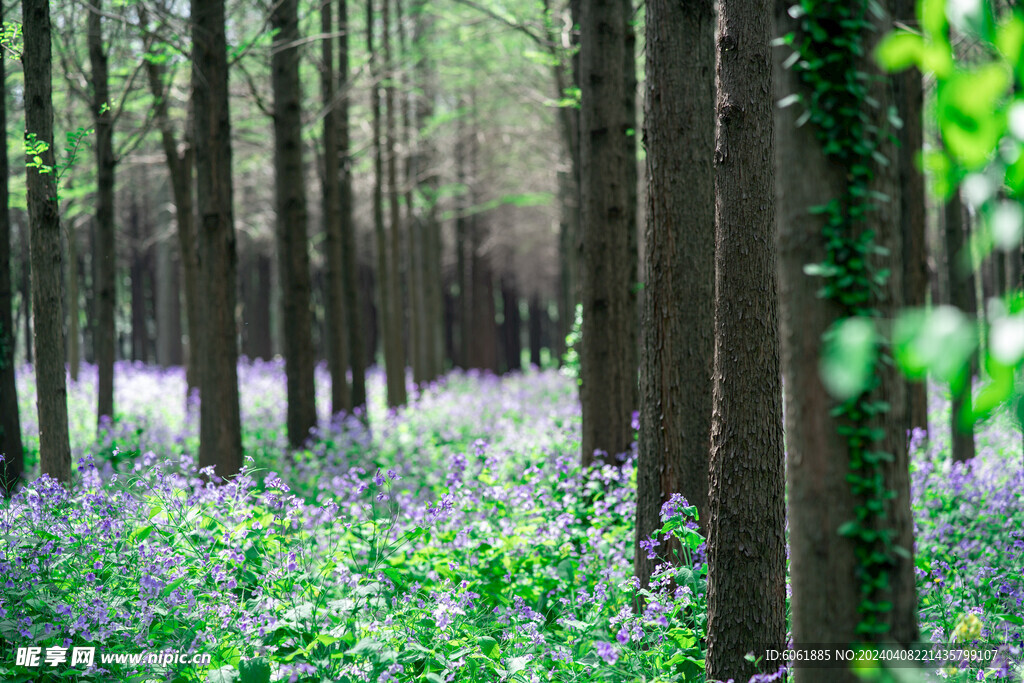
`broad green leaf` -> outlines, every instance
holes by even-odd
[[[877,351],[878,338],[873,321],[869,318],[853,317],[841,321],[827,333],[820,365],[820,370],[823,382],[830,393],[839,400],[847,400],[866,390],[872,377]]]
[[[900,71],[912,66],[916,66],[920,64],[924,54],[924,39],[919,35],[907,32],[894,32],[884,37],[876,49],[876,58],[882,67],[890,71]]]

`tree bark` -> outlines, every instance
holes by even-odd
[[[156,314],[157,328],[157,361],[160,366],[165,368],[183,365],[183,358],[180,293],[180,273],[173,242],[167,238],[163,238],[155,244],[156,258],[155,286],[157,298]],[[159,212],[162,233],[167,234],[162,226],[169,223],[166,211],[162,207]]]
[[[782,647],[786,638],[785,573],[786,569],[785,494],[775,240],[774,132],[772,119],[771,0],[725,0],[720,4],[716,44],[717,115],[714,161],[716,242],[713,386],[709,498],[707,678],[746,680],[757,671],[744,657],[753,646]]]
[[[95,215],[96,249],[93,255],[96,319],[94,330],[98,380],[97,424],[102,427],[104,418],[114,419],[113,373],[115,353],[116,269],[117,263],[115,242],[114,177],[116,162],[112,146],[113,124],[108,79],[108,55],[103,43],[101,22],[102,0],[97,0],[88,14],[88,43],[92,75],[97,183]]]
[[[130,199],[129,222],[131,253],[130,271],[131,341],[131,357],[133,361],[148,363],[148,342],[145,282],[149,268],[147,267],[148,254],[144,246],[147,237],[142,226],[142,210],[139,204],[139,199],[134,193]]]
[[[539,368],[542,366],[542,359],[541,355],[542,316],[546,316],[546,311],[542,308],[539,296],[535,294],[530,300],[529,305],[528,332],[530,355],[530,364]]]
[[[956,190],[946,203],[943,216],[945,232],[950,303],[964,312],[973,323],[976,319],[977,308],[976,304],[974,274],[967,264],[969,260],[966,256],[969,245],[967,237],[967,221],[960,194]],[[970,416],[972,408],[971,384],[976,364],[973,354],[964,375],[951,386],[952,402],[950,417],[950,425],[952,437],[952,457],[955,462],[968,462],[975,457],[974,431]]]
[[[821,356],[823,334],[848,313],[835,301],[818,296],[821,281],[804,273],[804,265],[825,262],[826,250],[822,218],[811,209],[847,194],[848,170],[827,157],[811,126],[796,126],[801,106],[776,109],[779,272],[782,355],[786,407],[787,485],[790,555],[792,635],[797,648],[813,643],[848,644],[864,640],[857,630],[860,619],[859,563],[852,539],[838,534],[841,525],[857,518],[857,504],[850,487],[851,452],[839,429],[841,425],[831,413],[836,404],[823,385],[815,359]],[[887,524],[894,529],[893,544],[908,552],[888,570],[890,587],[870,599],[892,601],[887,638],[907,644],[917,639],[917,610],[912,558],[913,544],[905,428],[906,391],[894,368],[885,365],[876,397],[889,403],[890,411],[874,425],[885,435],[875,448],[893,454],[893,461],[883,468],[885,487],[897,495],[886,504]],[[879,244],[888,249],[888,256],[877,256],[873,267],[891,271],[883,291],[871,304],[884,317],[891,317],[899,307],[902,284],[902,239],[897,225],[899,206],[896,165],[878,166],[871,189],[890,195],[894,201],[877,203],[856,229],[873,231]],[[873,74],[870,95],[881,104],[864,110],[871,124],[885,128],[885,116],[892,101],[888,82],[871,59],[875,37],[884,34],[881,20],[876,19],[878,29],[863,47],[864,57],[856,62],[857,71]],[[801,91],[799,76],[782,65],[790,54],[785,50],[775,50],[776,100]],[[779,0],[775,3],[776,36],[799,31],[799,22],[788,14],[791,2]],[[795,669],[798,683],[821,679],[821,672],[799,664]],[[848,671],[830,670],[829,677],[841,682],[858,680]],[[887,143],[878,151],[894,160],[895,149]]]
[[[282,289],[282,337],[287,383],[287,429],[290,446],[300,448],[310,437],[310,432],[316,425],[314,370],[315,361],[312,334],[310,261],[307,244],[307,213],[302,156],[301,85],[299,78],[299,53],[298,0],[280,0],[274,4],[270,22],[277,33],[272,51],[271,74],[274,103],[276,234]]]
[[[382,280],[383,287],[387,289],[389,305],[385,313],[389,318],[388,331],[383,340],[384,345],[388,401],[389,408],[404,405],[406,401],[405,372],[406,360],[403,336],[402,279],[401,266],[401,238],[402,224],[400,210],[400,190],[397,179],[398,158],[396,151],[396,111],[394,79],[396,75],[390,40],[390,9],[392,0],[382,0],[382,45],[385,77],[388,81],[385,90],[385,153],[387,164],[387,191],[389,203],[389,228],[387,236],[388,264],[386,280]]]
[[[323,184],[323,213],[327,273],[325,298],[327,333],[327,358],[331,379],[331,415],[352,411],[351,394],[347,377],[349,350],[348,316],[345,305],[345,268],[342,243],[343,239],[341,194],[344,181],[340,174],[337,113],[335,101],[335,82],[333,41],[324,38],[322,45],[321,93],[325,110],[323,122],[324,163]],[[321,33],[329,36],[333,30],[331,0],[326,0],[321,7]]]
[[[28,155],[29,164],[38,155],[47,173],[37,166],[27,168],[27,188],[31,246],[31,281],[41,472],[70,485],[71,461],[68,427],[66,373],[64,364],[65,344],[62,310],[62,251],[55,164],[51,72],[51,30],[49,6],[47,0],[24,0],[22,4],[23,18],[23,54],[26,133],[49,146],[36,155]]]
[[[12,320],[11,225],[9,205],[9,166],[8,151],[6,143],[0,149],[0,453],[3,457],[0,467],[0,491],[10,495],[24,474],[24,457],[15,376],[15,362],[16,328]],[[0,137],[6,140],[7,130],[6,112],[7,98],[6,77],[6,59],[0,59],[0,120]],[[0,3],[0,25],[4,24],[4,10]]]
[[[518,300],[514,284],[509,276],[504,276],[501,281],[501,290],[503,309],[503,343],[505,372],[517,372],[522,370],[520,333],[521,323]]]
[[[899,169],[900,203],[899,208],[903,253],[904,304],[909,307],[925,307],[929,282],[925,236],[926,232],[925,179],[918,167],[918,158],[924,143],[923,106],[923,84],[921,72],[914,68],[893,75],[893,95],[903,126],[897,132],[899,141],[897,163]],[[907,388],[907,431],[918,428],[928,431],[927,396],[927,383],[922,381],[909,384]],[[896,19],[911,26],[916,26],[916,2],[912,0],[893,0],[893,12]]]
[[[641,330],[639,459],[637,473],[637,514],[634,571],[642,586],[647,584],[656,562],[671,559],[670,546],[662,542],[653,560],[639,544],[661,526],[660,508],[675,493],[681,493],[690,504],[698,507],[701,526],[707,532],[708,471],[712,393],[711,375],[714,347],[715,199],[713,159],[715,130],[714,40],[715,16],[712,0],[681,4],[667,0],[647,0],[647,73],[644,143],[647,150],[647,202],[645,244],[646,279],[643,298]],[[679,35],[692,36],[685,45],[677,40]]]
[[[197,186],[197,202],[200,219],[199,249],[201,269],[200,290],[204,295],[201,316],[201,361],[200,468],[215,466],[220,477],[234,476],[242,467],[242,449],[237,374],[237,326],[235,318],[237,257],[232,201],[230,114],[228,100],[228,71],[224,0],[191,0],[193,36],[192,84],[194,103]]]
[[[77,242],[77,232],[73,229],[69,229],[67,233],[68,275],[68,372],[72,382],[78,382],[81,354],[80,338],[79,301],[79,254]]]
[[[635,174],[636,154],[633,130],[635,119],[635,74],[628,73],[629,53],[633,48],[631,22],[632,8],[630,0],[595,0],[582,4],[580,27],[581,109],[580,142],[583,243],[582,284],[583,322],[581,357],[582,463],[588,467],[595,459],[615,462],[616,456],[629,450],[633,437],[631,424],[636,386],[637,365],[635,353],[636,317],[634,283],[636,274],[635,245],[636,209]]]
[[[338,5],[339,99],[337,112],[339,169],[341,174],[340,215],[343,270],[344,305],[347,316],[349,359],[352,370],[351,402],[354,407],[366,406],[365,376],[367,347],[366,332],[359,299],[358,266],[355,237],[354,204],[352,185],[352,164],[350,148],[349,116],[350,94],[348,39],[349,24],[346,0],[339,0]]]

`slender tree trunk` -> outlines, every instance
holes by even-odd
[[[347,378],[349,358],[349,337],[345,296],[345,267],[343,255],[343,239],[341,194],[344,181],[339,172],[338,134],[339,130],[335,100],[335,82],[333,41],[326,39],[322,41],[323,63],[321,74],[321,90],[325,111],[323,122],[324,166],[323,185],[323,212],[327,272],[325,297],[327,330],[327,358],[331,379],[332,415],[352,410],[351,394]],[[326,0],[321,6],[321,33],[329,36],[333,30],[331,0]]]
[[[49,6],[47,0],[24,0],[22,4],[23,18],[23,51],[26,134],[49,146],[27,157],[30,165],[34,156],[40,157],[46,171],[30,166],[27,170],[27,198],[31,239],[31,261],[35,359],[41,472],[70,485],[71,461],[68,426],[66,374],[64,363],[65,345],[62,310],[62,246],[55,172],[51,70],[51,30]]]
[[[108,55],[103,43],[101,22],[102,0],[97,0],[88,14],[88,38],[90,62],[92,70],[93,102],[97,179],[96,207],[95,212],[96,250],[93,255],[96,311],[95,337],[98,380],[98,397],[97,420],[101,427],[104,417],[112,419],[114,415],[113,398],[113,372],[115,353],[116,266],[114,191],[115,161],[112,142],[113,124],[108,79]]]
[[[15,347],[17,330],[12,320],[11,225],[9,206],[9,166],[8,151],[6,143],[0,149],[0,453],[3,457],[0,467],[0,490],[9,495],[24,475],[24,456],[15,378]],[[7,130],[6,112],[7,98],[6,77],[6,59],[0,59],[0,136],[6,140]],[[0,26],[4,19],[3,7],[0,3]]]
[[[903,125],[897,132],[899,139],[897,164],[899,168],[900,204],[900,223],[902,230],[904,297],[906,307],[924,307],[929,283],[925,237],[926,231],[925,178],[918,166],[917,158],[923,148],[923,83],[921,74],[916,68],[906,70],[893,76],[893,95]],[[907,394],[908,431],[917,428],[928,430],[927,400],[927,383],[923,381],[909,384]],[[916,2],[912,0],[893,0],[893,14],[900,21],[916,27]]]
[[[713,159],[715,130],[714,32],[715,18],[712,0],[681,4],[667,0],[647,0],[647,74],[644,142],[647,150],[647,203],[645,237],[646,282],[644,289],[641,330],[639,462],[637,472],[637,514],[634,571],[643,586],[648,583],[656,561],[639,544],[660,527],[660,508],[675,493],[681,493],[690,504],[698,506],[700,523],[706,534],[708,515],[708,472],[712,395],[711,373],[714,348],[715,200]],[[665,542],[656,551],[663,562],[673,556]],[[678,35],[692,36],[686,44],[677,40]]]
[[[588,467],[595,459],[615,462],[616,456],[629,450],[633,437],[631,422],[637,379],[635,294],[632,290],[636,274],[635,245],[636,212],[635,171],[636,157],[634,128],[635,117],[635,74],[628,73],[633,45],[631,23],[632,7],[630,0],[595,0],[583,3],[581,19],[581,141],[583,254],[582,279],[583,324],[581,357],[582,463]]]
[[[976,318],[976,307],[974,275],[968,264],[967,253],[968,245],[965,212],[959,192],[954,192],[945,205],[943,217],[945,232],[948,276],[950,293],[950,304],[965,312],[973,323]],[[976,364],[973,356],[964,375],[951,385],[952,403],[951,413],[952,455],[954,462],[967,462],[974,458],[975,452],[973,425],[970,418],[972,402],[971,385]]]
[[[73,228],[67,231],[68,255],[68,370],[71,381],[78,382],[80,363],[80,331],[79,308],[79,262],[77,240],[77,233]]]
[[[546,316],[546,312],[541,306],[539,296],[535,294],[530,300],[529,307],[528,331],[530,355],[530,363],[538,368],[542,367],[542,361],[541,352],[542,316]]]
[[[232,204],[230,112],[228,101],[228,73],[224,0],[191,0],[193,43],[192,83],[194,103],[198,209],[200,218],[199,247],[201,270],[200,289],[203,293],[201,360],[202,395],[200,423],[200,467],[216,466],[218,476],[231,477],[243,466],[237,374],[237,328],[235,313],[237,256]]]
[[[503,314],[503,343],[505,372],[516,372],[521,371],[521,348],[520,335],[521,321],[519,311],[518,299],[514,284],[509,276],[501,278],[501,290]]]
[[[33,350],[32,315],[31,259],[30,254],[31,227],[27,225],[21,231],[21,284],[20,289],[22,302],[24,303],[24,324],[23,328],[24,334],[25,360],[27,364],[32,365],[34,357]]]
[[[716,68],[717,93],[714,168],[716,229],[713,399],[710,466],[708,572],[707,678],[746,680],[757,671],[744,657],[753,643],[781,648],[786,638],[785,582],[786,578],[785,492],[776,274],[773,152],[774,148],[771,51],[772,27],[771,0],[724,0],[719,7]]]
[[[312,336],[310,264],[307,243],[307,209],[303,178],[301,107],[301,82],[299,78],[299,53],[298,0],[280,0],[274,4],[270,23],[277,32],[271,58],[271,71],[274,107],[276,224],[277,242],[282,288],[282,337],[287,379],[287,428],[290,445],[299,448],[309,439],[311,429],[316,426],[314,370],[315,360]]]
[[[143,244],[146,238],[142,228],[142,210],[139,205],[139,199],[134,193],[130,199],[129,216],[130,242],[131,246],[130,278],[131,334],[131,357],[133,361],[148,362],[147,349],[147,322],[145,297],[146,255]]]
[[[866,504],[851,492],[851,450],[839,430],[846,425],[831,414],[837,404],[822,383],[816,359],[822,354],[822,334],[850,313],[835,301],[818,296],[821,281],[804,273],[805,266],[827,260],[823,218],[812,208],[848,195],[849,172],[826,155],[811,126],[796,126],[803,107],[776,108],[779,257],[780,320],[786,409],[787,487],[790,554],[792,634],[797,647],[820,643],[848,644],[862,641],[859,581],[861,566],[853,539],[839,534],[840,526],[858,518],[857,507]],[[886,639],[906,643],[917,640],[917,610],[912,558],[913,542],[905,427],[905,389],[893,367],[880,369],[881,386],[872,396],[891,405],[885,418],[868,424],[885,435],[874,447],[894,457],[881,471],[885,487],[896,494],[885,506],[886,524],[891,528],[893,545],[906,553],[887,569],[889,588],[871,595],[870,600],[891,602]],[[871,188],[894,198],[892,202],[878,203],[855,228],[872,231],[889,254],[877,256],[873,268],[891,271],[885,287],[870,304],[885,317],[893,316],[902,301],[902,240],[897,226],[899,206],[896,166],[878,164]],[[843,55],[857,71],[872,74],[870,96],[878,100],[878,107],[864,107],[866,121],[881,128],[892,100],[888,85],[871,59],[875,37],[884,34],[883,23],[868,12],[878,29],[868,33],[861,57]],[[776,101],[804,90],[798,75],[782,65],[791,53],[775,50]],[[796,40],[803,40],[787,0],[776,0],[776,36],[796,32]],[[822,680],[822,671],[797,665],[797,683]],[[849,671],[829,670],[830,680],[845,682],[859,680]],[[843,88],[828,105],[837,110],[851,105]],[[894,147],[885,143],[878,152],[895,160]],[[848,67],[839,61],[836,69]]]
[[[470,367],[470,348],[473,343],[470,330],[472,313],[471,285],[471,257],[467,256],[470,241],[468,212],[469,206],[466,171],[466,133],[464,129],[457,134],[454,151],[456,172],[456,184],[463,189],[463,194],[457,198],[455,225],[456,276],[459,293],[457,317],[459,334],[458,339],[457,364],[465,369]]]
[[[359,298],[358,273],[358,263],[356,249],[350,144],[349,117],[350,90],[348,42],[349,21],[346,0],[338,0],[338,41],[339,63],[338,67],[339,97],[336,121],[338,128],[337,144],[341,186],[340,193],[340,217],[343,272],[344,306],[347,316],[349,359],[352,370],[351,402],[354,407],[366,406],[365,376],[367,347],[365,330]]]
[[[183,359],[180,294],[180,282],[179,267],[173,243],[167,238],[160,240],[156,245],[156,280],[157,363],[164,368],[182,365]]]
[[[401,242],[400,191],[397,180],[398,160],[396,150],[395,90],[394,86],[395,70],[390,38],[390,8],[392,0],[382,0],[382,21],[383,25],[382,44],[385,76],[387,83],[385,90],[385,135],[390,228],[387,235],[388,265],[386,280],[382,280],[383,288],[387,288],[389,305],[386,312],[389,318],[388,332],[383,339],[385,355],[388,401],[390,407],[403,405],[406,401],[405,372],[405,351],[403,339],[403,320],[401,276]]]

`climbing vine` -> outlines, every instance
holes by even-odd
[[[870,39],[877,32],[871,17],[882,18],[882,8],[872,0],[801,0],[788,11],[800,28],[779,40],[794,51],[785,64],[797,74],[803,89],[780,102],[780,106],[803,105],[798,125],[810,125],[826,157],[847,171],[843,194],[809,210],[821,216],[826,250],[824,262],[806,265],[805,272],[823,278],[819,295],[840,305],[843,320],[825,335],[826,346],[833,343],[846,321],[867,321],[880,316],[875,304],[881,297],[890,272],[877,266],[877,257],[887,254],[867,225],[868,215],[889,198],[871,187],[879,169],[890,163],[881,150],[891,135],[894,112],[878,117],[879,102],[870,93],[880,76],[862,70]],[[889,629],[885,616],[893,604],[879,597],[889,589],[890,573],[897,561],[898,550],[894,545],[895,530],[886,526],[886,504],[896,494],[886,488],[883,467],[893,456],[880,450],[884,432],[877,425],[889,406],[875,397],[889,350],[874,336],[866,374],[855,393],[832,410],[849,453],[848,481],[856,501],[855,518],[841,525],[838,533],[853,540],[858,565],[856,571],[860,592],[858,633],[867,643],[877,639]]]

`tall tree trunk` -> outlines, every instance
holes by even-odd
[[[776,109],[779,264],[780,319],[786,412],[787,486],[790,555],[792,635],[797,648],[816,643],[856,643],[866,637],[857,631],[862,619],[860,579],[862,566],[854,539],[838,532],[843,525],[858,518],[857,508],[867,504],[853,495],[850,478],[853,453],[839,430],[848,424],[832,416],[837,404],[824,387],[815,359],[821,358],[823,334],[852,312],[834,300],[818,296],[821,281],[804,273],[805,265],[826,262],[825,220],[813,208],[848,196],[850,171],[826,155],[812,125],[796,126],[802,106]],[[869,599],[893,603],[886,619],[890,629],[885,638],[907,643],[917,639],[917,610],[912,557],[913,545],[904,413],[906,402],[903,384],[893,368],[884,365],[879,372],[881,387],[870,396],[890,403],[886,417],[867,424],[885,435],[873,447],[891,454],[894,460],[881,469],[884,486],[896,496],[883,506],[893,545],[907,552],[887,569],[889,590],[876,592]],[[897,226],[899,203],[896,166],[876,164],[871,188],[894,198],[892,202],[879,204],[853,227],[857,230],[872,230],[889,255],[877,255],[871,267],[891,271],[883,291],[868,303],[884,317],[892,316],[900,304],[902,280],[902,240]],[[848,51],[833,63],[840,74],[849,69],[872,74],[869,95],[879,101],[878,107],[863,106],[867,122],[884,130],[891,99],[888,80],[881,77],[871,57],[875,37],[884,33],[881,22],[869,12],[865,15],[876,22],[877,32],[866,32],[856,57]],[[804,91],[798,74],[783,66],[788,51],[775,51],[776,100]],[[800,20],[790,17],[788,0],[775,2],[776,36],[794,32],[801,41]],[[856,106],[845,88],[837,88],[826,105],[834,112]],[[796,665],[797,682],[820,680],[820,671]],[[858,680],[852,673],[833,670],[829,675],[839,682]],[[895,148],[884,142],[878,152],[894,160]],[[838,3],[828,6],[834,13],[848,9]]]
[[[542,317],[546,317],[547,313],[542,307],[540,302],[539,295],[535,294],[531,298],[529,304],[528,332],[530,355],[530,363],[538,368],[542,367],[542,362],[541,351]]]
[[[65,345],[62,310],[62,247],[55,171],[51,69],[51,30],[49,4],[46,0],[24,0],[22,4],[23,18],[23,54],[26,134],[47,145],[47,149],[28,154],[27,193],[31,239],[31,265],[35,359],[41,471],[69,486],[71,474],[71,459],[68,426],[66,374],[64,363]],[[32,166],[34,156],[39,156],[44,167]]]
[[[156,258],[155,287],[157,299],[156,304],[157,339],[157,363],[164,368],[182,365],[183,357],[180,294],[180,281],[179,266],[173,243],[168,238],[163,238],[155,244]],[[160,210],[161,221],[165,220],[166,212]]]
[[[501,292],[503,308],[503,343],[505,372],[516,372],[521,371],[521,343],[520,339],[521,323],[518,300],[514,284],[509,276],[504,276],[501,280]]]
[[[340,212],[341,240],[343,271],[344,306],[347,316],[349,359],[352,370],[351,402],[354,407],[366,406],[365,374],[367,347],[364,321],[359,297],[358,266],[355,237],[354,202],[352,184],[352,163],[350,150],[349,113],[350,93],[348,39],[349,24],[346,0],[338,0],[339,99],[336,120],[338,128],[337,145],[341,177]]]
[[[772,25],[771,0],[723,0],[719,7],[716,64],[717,99],[714,162],[716,242],[713,386],[709,501],[707,678],[746,680],[757,671],[744,657],[752,642],[780,648],[786,640],[785,582],[786,578],[785,489],[776,278],[771,53]]]
[[[145,280],[148,269],[146,264],[147,254],[144,245],[146,238],[142,226],[142,210],[139,204],[139,198],[133,193],[130,200],[129,221],[131,252],[130,273],[131,339],[131,357],[133,361],[148,362],[147,348],[148,344],[145,286]]]
[[[97,188],[95,213],[96,249],[93,256],[96,312],[95,337],[98,380],[98,396],[97,419],[101,427],[105,416],[111,420],[114,416],[113,397],[113,379],[115,350],[116,270],[117,264],[115,241],[114,184],[115,160],[112,143],[113,125],[108,79],[108,55],[103,43],[101,24],[102,0],[97,0],[88,14],[88,43],[92,76],[97,178]]]
[[[24,458],[15,377],[15,362],[16,328],[12,320],[11,225],[9,206],[9,166],[8,151],[6,143],[0,149],[0,453],[3,457],[0,467],[0,491],[10,494],[23,476]],[[6,77],[6,60],[0,58],[0,137],[6,140],[7,130],[6,112],[7,98]],[[0,25],[4,24],[4,10],[0,3]]]
[[[632,7],[630,0],[596,0],[583,3],[581,19],[581,181],[583,241],[582,288],[583,322],[581,358],[582,464],[587,467],[597,458],[614,462],[615,456],[629,450],[633,437],[631,423],[636,387],[637,368],[635,339],[637,322],[633,287],[636,274],[635,245],[636,212],[635,171],[636,157],[634,128],[635,116],[635,75],[626,67],[633,62],[628,54],[633,48],[631,23]]]
[[[707,531],[708,469],[712,397],[711,375],[714,347],[715,199],[713,160],[715,129],[714,44],[715,18],[712,0],[681,4],[667,0],[647,1],[647,75],[644,141],[647,152],[647,201],[645,243],[646,280],[642,308],[640,363],[640,424],[637,481],[637,511],[634,571],[642,586],[648,583],[657,559],[650,559],[639,543],[660,527],[660,508],[675,493],[681,493],[691,505],[697,505],[702,530]],[[671,558],[670,546],[664,542],[656,551],[662,561]],[[679,34],[692,37],[685,45],[677,40]]]
[[[390,228],[387,235],[388,267],[382,286],[387,289],[389,306],[385,312],[389,319],[388,331],[383,340],[385,353],[388,405],[392,407],[403,405],[406,401],[405,372],[405,351],[403,337],[403,318],[401,276],[401,240],[400,191],[397,180],[398,159],[396,149],[395,89],[394,85],[395,67],[391,49],[390,32],[390,8],[392,0],[382,0],[382,44],[385,76],[387,83],[385,90],[385,135]]]
[[[79,257],[77,241],[77,231],[71,229],[67,231],[68,256],[68,370],[71,381],[77,382],[79,376],[81,349],[80,345],[79,294]]]
[[[344,181],[339,173],[338,135],[339,131],[335,99],[335,82],[333,41],[328,38],[322,41],[323,63],[321,74],[321,91],[325,112],[323,122],[324,166],[323,183],[323,213],[326,257],[326,290],[325,295],[327,334],[327,358],[331,379],[332,415],[352,410],[351,394],[347,378],[349,337],[344,286],[345,272],[342,240],[341,192]],[[328,37],[333,31],[331,0],[325,0],[321,6],[321,32]]]
[[[193,184],[193,170],[194,154],[192,140],[194,136],[194,115],[190,107],[185,144],[180,153],[168,112],[168,93],[163,66],[156,60],[146,60],[148,86],[155,101],[154,110],[154,119],[160,131],[161,141],[171,184],[178,238],[178,247],[185,304],[185,318],[188,331],[188,358],[186,368],[186,379],[189,394],[200,387],[201,349],[201,340],[202,315],[198,287],[200,272],[196,231],[194,221]],[[152,39],[147,37],[147,51],[152,49]],[[145,12],[140,8],[140,19],[145,21]]]
[[[310,264],[307,243],[307,209],[303,178],[301,105],[300,107],[298,0],[280,0],[274,4],[270,22],[277,32],[271,58],[271,70],[274,110],[276,223],[277,242],[282,288],[282,336],[287,385],[287,428],[290,446],[301,447],[309,438],[311,429],[316,426],[314,370],[315,360],[312,337]]]
[[[200,219],[199,249],[201,269],[200,290],[204,295],[201,316],[202,350],[200,436],[200,468],[215,466],[220,477],[234,476],[242,466],[242,449],[237,375],[237,327],[235,318],[237,257],[232,201],[230,113],[228,99],[228,71],[224,0],[191,0],[193,39],[192,84],[194,103],[197,186],[197,203]]]
[[[893,91],[895,103],[904,125],[897,132],[899,140],[897,164],[899,169],[900,202],[899,206],[903,253],[904,304],[911,307],[924,307],[929,284],[925,236],[926,231],[925,179],[918,167],[917,158],[922,149],[924,140],[923,109],[923,84],[921,72],[915,69],[908,69],[893,76]],[[907,401],[908,430],[918,428],[928,431],[927,400],[927,383],[923,381],[909,384],[907,390]],[[916,2],[912,0],[893,0],[893,13],[896,19],[910,25],[916,25]]]
[[[467,134],[464,128],[457,133],[454,147],[456,183],[462,190],[462,194],[457,198],[455,226],[456,272],[457,287],[459,291],[456,317],[458,321],[457,365],[465,369],[470,367],[470,348],[473,343],[470,330],[472,313],[471,284],[471,258],[468,254],[470,238],[469,230],[470,220],[468,215],[469,201],[466,172],[467,150],[466,138]]]
[[[948,277],[950,293],[950,303],[966,313],[972,324],[976,324],[975,276],[969,265],[967,230],[967,221],[959,192],[955,191],[946,203],[943,213],[946,244]],[[952,457],[955,462],[968,462],[975,456],[974,433],[970,415],[972,408],[971,386],[976,364],[973,354],[963,377],[956,380],[951,386],[952,402],[951,413]]]
[[[26,225],[21,231],[21,260],[22,264],[20,290],[24,314],[24,324],[23,328],[24,334],[25,360],[27,364],[32,365],[34,357],[33,350],[32,315],[31,259],[30,254],[31,227]]]

